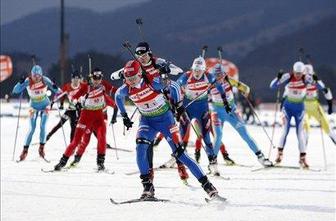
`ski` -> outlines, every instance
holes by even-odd
[[[49,163],[52,162],[44,157],[41,157],[46,163]]]
[[[306,171],[319,172],[322,170],[320,169],[315,169],[309,168],[305,169],[298,166],[285,166],[279,165],[275,165],[273,166],[257,168],[250,171],[254,172],[263,170],[272,169],[290,169]]]
[[[114,199],[110,198],[110,202],[115,205],[129,204],[133,203],[148,202],[167,202],[171,201],[167,199],[162,199],[154,197],[150,198],[145,198],[143,199],[139,198],[123,201],[115,201]]]
[[[51,161],[43,157],[40,158],[43,159],[46,163],[50,163]],[[19,163],[20,163],[26,160],[19,160],[21,159],[17,160],[14,162]]]
[[[224,166],[229,167],[240,167],[251,168],[255,166],[252,165],[238,164],[237,163],[231,164],[230,165],[225,163],[224,165],[223,163]]]
[[[217,174],[207,173],[208,176],[215,178],[226,180],[230,180],[230,177],[226,177],[222,176],[219,174]]]
[[[106,147],[108,148],[106,149],[117,150],[124,152],[133,152],[133,150],[130,150],[125,148],[121,148],[109,146],[110,147]]]
[[[68,171],[73,169],[75,167],[65,167],[60,170],[51,169],[47,169],[41,168],[41,171],[45,173],[63,172],[68,172]],[[105,170],[101,170],[93,169],[93,172],[98,173],[103,173],[111,175],[115,174],[115,171],[106,169]]]
[[[208,203],[219,202],[223,202],[221,203],[226,202],[227,202],[227,199],[226,198],[219,195],[217,195],[211,198],[205,198],[205,201]]]
[[[95,169],[95,172],[99,173],[103,173],[111,175],[115,174],[115,171],[107,169],[101,170],[99,170]]]
[[[41,168],[41,171],[45,173],[49,173],[60,172],[66,172],[69,170],[64,168],[60,170],[51,169],[47,169]]]

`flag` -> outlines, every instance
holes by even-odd
[[[0,55],[0,82],[4,81],[5,80],[11,76],[13,71],[13,67],[12,62],[10,57],[6,55]]]

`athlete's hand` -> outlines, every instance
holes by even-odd
[[[131,121],[128,116],[127,113],[121,113],[121,114],[123,118],[123,123],[125,126],[128,131],[130,127],[131,128],[134,122]]]
[[[183,105],[182,105],[176,109],[176,120],[179,121],[180,121],[181,117],[185,112],[185,109]]]
[[[312,77],[314,81],[318,81],[318,78],[316,74],[313,74]]]
[[[110,124],[115,124],[117,121],[116,117],[117,119],[116,115],[112,117]]]
[[[165,62],[157,64],[157,67],[160,73],[163,74],[169,74],[171,71],[168,63]]]
[[[329,115],[333,113],[332,104],[332,100],[327,100],[328,108],[328,113]]]
[[[20,84],[24,83],[25,79],[26,81],[26,76],[23,74],[22,74],[19,81]]]
[[[225,101],[227,100],[223,101],[224,105],[224,107],[227,113],[231,113],[232,111],[232,109],[227,101]]]
[[[277,78],[279,81],[284,73],[283,70],[280,70],[277,75]]]

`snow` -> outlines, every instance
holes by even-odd
[[[307,157],[311,167],[319,171],[306,171],[291,169],[271,169],[252,172],[251,170],[261,167],[256,158],[231,127],[225,124],[223,139],[232,158],[238,163],[254,167],[231,167],[225,166],[220,155],[219,160],[219,169],[223,177],[230,177],[230,180],[212,177],[210,179],[222,195],[228,199],[227,203],[207,204],[204,199],[207,196],[194,177],[189,178],[190,187],[186,186],[181,182],[175,169],[160,170],[155,173],[154,183],[157,197],[172,200],[167,203],[143,203],[120,205],[114,205],[109,202],[110,196],[117,201],[138,198],[143,190],[138,175],[125,175],[125,173],[137,170],[135,155],[135,142],[136,126],[122,136],[122,121],[119,117],[115,130],[118,147],[134,150],[130,153],[118,151],[120,160],[116,160],[115,150],[107,150],[106,165],[109,169],[115,171],[114,175],[95,173],[96,163],[96,139],[92,138],[91,142],[78,167],[67,172],[51,173],[41,173],[41,168],[50,169],[57,163],[65,148],[61,129],[54,135],[46,146],[46,156],[53,162],[49,164],[39,159],[36,145],[31,146],[26,161],[19,163],[12,161],[13,150],[17,118],[8,116],[17,114],[17,104],[7,104],[1,103],[1,110],[1,148],[1,214],[2,220],[23,220],[27,221],[52,220],[62,221],[73,220],[135,220],[139,221],[158,220],[237,220],[259,221],[263,220],[280,221],[286,220],[323,221],[335,220],[335,146],[328,137],[324,135],[325,147],[327,158],[327,171],[324,167],[320,128],[312,128],[307,153]],[[291,129],[284,155],[283,165],[298,166],[298,151],[295,130]],[[248,125],[248,129],[259,145],[263,152],[267,155],[270,145],[261,127]],[[154,150],[154,165],[158,166],[170,159],[170,150],[165,141]],[[28,118],[20,118],[17,147],[15,153],[16,160],[21,152],[28,125]],[[48,126],[49,131],[59,119],[57,111],[51,111]],[[207,171],[207,160],[202,150],[201,164],[202,170]],[[109,127],[107,140],[113,147],[112,131]],[[37,127],[32,143],[38,142],[38,136],[39,128]],[[69,126],[67,122],[64,128],[67,139],[69,134]],[[276,127],[275,140],[278,141],[280,129]],[[27,103],[21,114],[27,116]],[[193,148],[188,148],[189,155],[193,156]],[[271,160],[275,157],[277,151],[273,150]],[[271,134],[271,126],[265,129]],[[5,118],[4,113],[10,113]]]

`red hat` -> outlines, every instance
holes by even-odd
[[[139,73],[140,71],[140,67],[141,67],[139,62],[135,60],[130,60],[132,61],[128,61],[124,67],[124,76],[125,78],[134,76],[135,75]]]

